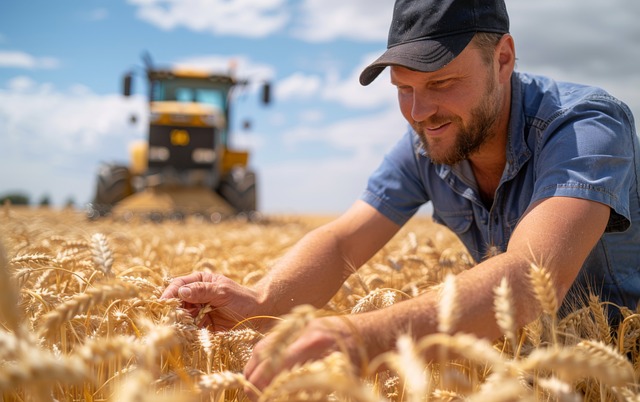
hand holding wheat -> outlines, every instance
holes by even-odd
[[[215,331],[231,330],[240,322],[257,315],[259,306],[258,295],[254,290],[247,288],[224,276],[207,272],[194,272],[194,273],[174,279],[164,291],[161,297],[162,299],[177,298],[181,300],[185,309],[196,319],[199,326],[207,327]]]

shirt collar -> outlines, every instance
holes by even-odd
[[[508,138],[506,151],[507,161],[502,179],[510,179],[514,177],[531,156],[531,152],[527,145],[527,141],[525,137],[525,114],[523,102],[523,92],[521,76],[518,72],[513,72],[511,79],[511,104],[510,117],[508,129]]]

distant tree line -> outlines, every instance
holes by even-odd
[[[11,193],[0,195],[0,205],[3,205],[7,202],[13,205],[31,205],[31,201],[29,195],[19,192],[14,192],[16,193]],[[36,205],[44,207],[47,207],[51,205],[51,199],[49,195],[45,193],[39,200]],[[75,201],[73,197],[69,197],[64,204],[65,207],[75,207]]]
[[[29,205],[30,201],[30,199],[28,195],[21,193],[12,193],[0,196],[0,203],[5,204],[3,203],[9,202],[13,205]]]

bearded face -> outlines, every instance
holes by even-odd
[[[411,125],[418,135],[427,154],[434,163],[439,164],[455,165],[478,151],[480,147],[495,135],[493,128],[500,114],[500,98],[498,89],[493,75],[489,73],[485,92],[475,106],[471,108],[468,121],[464,122],[461,116],[436,114],[423,121],[412,121]],[[450,122],[454,131],[446,136],[455,136],[453,144],[448,147],[445,143],[446,138],[432,137],[425,135],[427,127],[437,127]]]

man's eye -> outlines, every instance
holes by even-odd
[[[448,86],[451,82],[452,81],[447,79],[445,80],[440,80],[431,82],[431,87],[438,88],[440,88]]]

